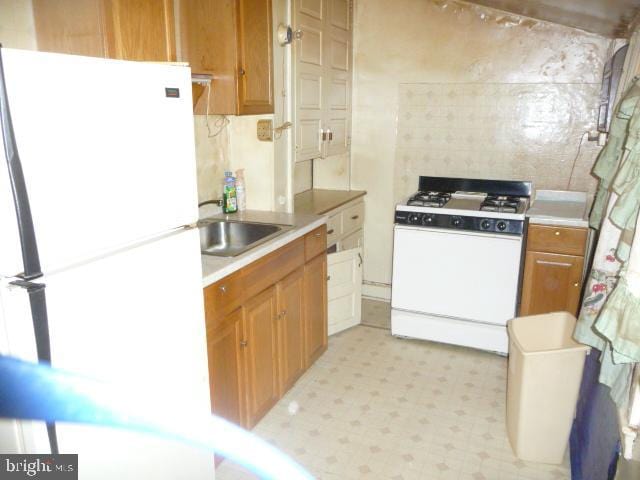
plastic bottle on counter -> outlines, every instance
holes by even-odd
[[[223,213],[233,213],[237,212],[238,208],[237,203],[237,196],[235,183],[235,179],[230,171],[226,171],[223,186],[223,205],[222,207]]]
[[[246,193],[244,175],[244,169],[238,169],[236,172],[235,186],[236,190],[237,202],[237,207],[238,211],[242,211],[246,210]]]

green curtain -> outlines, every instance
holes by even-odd
[[[602,351],[600,381],[611,388],[611,396],[619,407],[626,407],[633,363],[640,362],[640,240],[634,241],[640,205],[640,81],[637,77],[619,104],[612,122],[608,141],[597,159],[593,172],[600,180],[590,218],[590,227],[601,230],[577,326],[574,335],[576,340]]]

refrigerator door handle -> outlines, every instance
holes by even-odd
[[[21,276],[27,284],[16,284],[27,288],[30,304],[39,362],[51,363],[51,352],[48,319],[44,283],[37,286],[27,281],[43,277],[40,263],[34,227],[27,190],[14,132],[10,111],[2,58],[2,48],[0,45],[0,128],[3,139],[6,160],[16,213],[24,268],[24,272]],[[58,454],[58,444],[55,423],[47,423],[47,430],[52,454]]]

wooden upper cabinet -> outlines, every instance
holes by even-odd
[[[272,27],[271,0],[238,0],[238,114],[259,114],[270,113],[274,112],[273,97],[272,41]]]
[[[195,114],[207,114],[207,100],[209,114],[252,114],[273,113],[272,21],[271,0],[180,0],[179,26],[180,60],[190,63],[193,73],[209,74],[213,77],[211,96],[203,92],[195,107]]]
[[[33,0],[33,7],[38,49],[46,51],[129,60],[152,61],[175,61],[175,42],[173,0]]]
[[[105,32],[107,40],[107,57],[112,58],[141,61],[176,61],[175,45],[173,0],[105,0]]]

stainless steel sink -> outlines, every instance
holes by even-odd
[[[274,224],[217,220],[204,220],[199,223],[200,242],[201,254],[208,255],[230,257],[236,256],[269,240],[291,229],[291,226]]]

